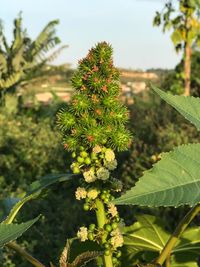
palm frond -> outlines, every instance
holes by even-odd
[[[37,56],[40,55],[42,51],[46,52],[48,51],[56,45],[60,43],[60,39],[59,38],[55,36],[56,30],[55,32],[55,27],[59,22],[58,20],[54,20],[54,21],[49,22],[41,32],[34,42],[32,42],[32,43],[29,50],[29,55],[32,59]]]

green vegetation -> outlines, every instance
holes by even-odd
[[[11,45],[8,44],[6,37],[3,32],[3,27],[1,23],[0,28],[0,95],[2,96],[8,92],[15,92],[17,87],[20,83],[25,82],[41,74],[41,70],[44,65],[50,60],[56,56],[65,46],[63,46],[56,51],[47,58],[46,53],[60,43],[60,39],[56,36],[55,27],[58,23],[57,20],[49,22],[40,33],[36,39],[32,40],[27,36],[27,31],[22,28],[22,19],[21,14],[14,21],[13,40]]]
[[[111,46],[105,42],[98,43],[79,64],[77,70],[70,70],[68,66],[52,67],[47,64],[48,57],[42,58],[38,64],[36,58],[43,51],[57,44],[55,29],[56,21],[50,22],[35,41],[31,41],[25,34],[21,27],[21,16],[15,20],[14,41],[9,48],[4,36],[1,32],[3,48],[0,55],[1,80],[4,104],[0,106],[0,219],[0,259],[2,267],[25,267],[29,266],[44,267],[76,267],[80,266],[133,267],[198,267],[200,243],[200,230],[197,216],[200,212],[199,197],[200,172],[199,163],[200,146],[199,141],[200,119],[200,99],[196,97],[173,95],[164,91],[168,91],[180,94],[184,83],[182,74],[187,60],[182,60],[175,70],[166,74],[162,70],[156,70],[161,81],[156,81],[164,90],[151,86],[150,90],[134,96],[134,103],[127,107],[121,103],[119,72],[113,65]],[[171,21],[172,6],[168,3],[163,14],[164,28],[173,27],[175,36],[181,29],[183,21],[196,14],[197,2],[180,1],[181,18],[176,17]],[[191,94],[199,97],[199,52],[194,50],[191,63]],[[46,106],[33,101],[28,105],[28,98],[33,94],[44,91],[53,93],[52,101]],[[198,36],[186,27],[184,34],[192,34],[192,39],[184,38],[174,42],[179,48],[198,41]],[[63,102],[56,93],[70,91],[71,103]],[[23,102],[17,98],[16,90],[20,89]],[[14,79],[18,72],[16,66],[22,70],[20,78]],[[158,13],[154,23],[160,24],[161,15]],[[73,90],[68,79],[72,80]],[[23,82],[30,80],[29,85]]]
[[[163,23],[163,33],[167,30],[173,30],[171,37],[173,43],[177,52],[183,51],[184,70],[182,74],[182,78],[184,81],[184,95],[190,95],[191,71],[191,62],[192,48],[195,46],[199,46],[199,38],[200,24],[198,16],[199,12],[199,1],[193,0],[180,0],[178,4],[179,5],[178,9],[174,6],[171,0],[166,3],[164,8],[161,13],[157,12],[153,22],[154,26],[159,26]]]

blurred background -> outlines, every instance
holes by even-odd
[[[170,18],[159,21],[166,6],[171,1],[157,0],[78,0],[71,1],[65,0],[28,0],[1,0],[0,20],[0,141],[0,215],[3,219],[14,198],[22,196],[30,183],[47,174],[67,172],[70,165],[70,158],[68,154],[63,148],[61,135],[56,124],[56,114],[60,108],[67,107],[74,92],[70,80],[76,70],[79,60],[86,56],[88,50],[98,42],[105,41],[111,43],[114,53],[114,63],[120,69],[121,101],[128,106],[130,113],[130,121],[128,126],[133,134],[133,143],[129,151],[118,154],[119,167],[115,175],[123,181],[124,190],[130,188],[142,174],[144,170],[149,168],[158,160],[161,152],[170,150],[175,146],[185,143],[197,141],[199,137],[194,128],[190,125],[172,109],[151,92],[150,83],[158,86],[162,89],[177,94],[184,93],[185,39],[180,37],[170,39],[174,31],[175,22],[166,24]],[[86,224],[93,220],[86,217],[81,205],[75,201],[74,192],[77,184],[74,180],[71,184],[60,184],[53,187],[43,195],[43,198],[26,205],[17,218],[18,222],[30,219],[41,213],[43,218],[31,230],[27,232],[19,239],[20,243],[43,262],[47,264],[51,261],[56,263],[67,238],[75,235],[80,221]],[[191,71],[191,95],[200,96],[200,81],[198,77],[200,66],[199,40],[197,38],[190,43],[191,53],[190,63]],[[168,222],[167,227],[170,232],[187,209],[183,208],[177,210],[169,209],[141,210],[161,217]],[[1,267],[26,267],[30,265],[13,252],[5,248],[0,251]],[[141,213],[139,208],[120,208],[120,212],[128,225],[134,222],[134,213]],[[178,1],[173,0],[175,14],[179,15],[179,8]],[[199,36],[200,28],[198,23],[195,35]],[[199,24],[197,11],[195,19]],[[165,28],[155,27],[163,24]]]

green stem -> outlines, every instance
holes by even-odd
[[[165,261],[169,255],[170,255],[172,250],[176,244],[181,235],[190,223],[194,218],[200,211],[200,204],[190,210],[180,222],[174,232],[169,239],[155,263],[159,264],[162,266]]]
[[[171,259],[170,254],[169,254],[166,259],[165,263],[165,267],[170,267],[171,265]]]
[[[12,242],[11,242],[6,245],[6,246],[12,249],[22,256],[23,257],[33,265],[33,266],[38,267],[45,267],[45,265],[44,265],[36,259],[23,249],[16,243]]]
[[[96,214],[98,226],[99,228],[103,229],[103,228],[106,223],[106,217],[104,205],[102,201],[98,199],[96,201]],[[113,267],[112,259],[112,255],[106,256],[105,254],[103,257],[104,262],[104,266],[107,267]],[[106,236],[104,236],[102,240],[104,242],[106,240]]]

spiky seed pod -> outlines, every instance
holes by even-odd
[[[124,125],[128,119],[128,114],[126,109],[123,105],[119,103],[119,95],[120,91],[119,82],[119,71],[113,66],[112,53],[112,49],[110,45],[105,42],[97,43],[96,47],[92,48],[84,59],[79,62],[78,70],[77,71],[72,79],[72,84],[77,92],[73,97],[71,103],[71,107],[65,112],[61,111],[58,115],[58,121],[61,129],[63,129],[65,137],[64,139],[65,147],[70,150],[77,150],[75,145],[79,146],[84,145],[86,151],[89,150],[96,145],[102,145],[106,147],[111,147],[118,150],[122,150],[126,149],[130,140],[130,133],[125,129]]]
[[[78,145],[78,141],[77,138],[70,136],[65,136],[63,140],[64,146],[65,149],[69,151],[76,151]]]
[[[115,132],[111,132],[110,146],[114,149],[119,150],[117,151],[122,151],[126,149],[128,144],[129,146],[130,144],[130,140],[131,136],[129,132],[124,128],[119,128],[121,129],[117,128]]]
[[[90,101],[87,96],[88,95],[80,94],[82,93],[78,94],[77,94],[73,96],[72,101],[72,108],[75,114],[79,114],[90,109]]]
[[[74,115],[72,113],[68,112],[67,112],[62,109],[58,114],[57,117],[58,115],[58,119],[57,121],[59,126],[61,130],[66,131],[71,129],[76,123],[76,119]]]
[[[77,88],[77,90],[82,88],[83,84],[82,77],[81,73],[77,73],[79,72],[75,73],[72,79],[72,84],[74,88]]]

